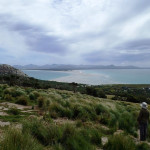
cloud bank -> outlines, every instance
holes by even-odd
[[[0,0],[0,63],[17,64],[27,64],[31,63],[36,64],[50,64],[54,63],[65,64],[92,64],[109,65],[107,64],[125,65],[150,66],[150,34],[149,30],[150,26],[150,0],[131,0],[133,1],[125,0],[122,1],[118,0],[43,0],[28,0],[24,1],[16,0]]]

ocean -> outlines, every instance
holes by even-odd
[[[87,84],[93,85],[110,84],[150,84],[150,69],[95,69],[93,70],[82,70],[64,71],[56,71],[38,70],[22,70],[23,72],[32,77],[43,80],[49,80],[61,82],[73,82]]]

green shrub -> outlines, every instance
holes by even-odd
[[[60,144],[55,144],[53,147],[54,150],[65,150],[63,146]]]
[[[19,115],[20,114],[20,110],[15,107],[11,107],[8,111],[8,113],[15,115]]]
[[[39,96],[40,98],[40,93],[36,91],[33,91],[32,93],[34,96],[36,100]]]
[[[30,93],[29,96],[30,100],[36,100],[36,98],[34,94],[32,93]]]
[[[48,145],[52,145],[57,143],[61,137],[62,136],[61,129],[54,125],[55,124],[51,124],[48,126],[46,126],[41,122],[35,119],[34,119],[29,122],[24,122],[23,125],[23,133],[28,132],[32,134],[30,135],[32,135],[42,144],[46,146]]]
[[[57,116],[61,117],[59,116],[64,117],[65,117],[65,110],[59,103],[55,102],[53,103],[49,106],[49,112],[52,118],[53,116],[51,115],[56,114],[57,114]]]
[[[17,104],[26,105],[24,106],[28,105],[28,97],[21,95],[23,96],[18,97],[16,102]]]
[[[14,89],[12,88],[7,88],[3,91],[4,95],[6,94],[10,94],[11,96],[11,94]]]
[[[105,125],[109,125],[110,115],[106,113],[102,113],[104,114],[100,115],[100,123]]]
[[[140,144],[139,144],[136,146],[136,150],[150,150],[150,146],[146,143],[142,143]]]
[[[37,101],[38,99],[38,107],[41,108],[44,106],[45,102],[45,98],[41,96],[39,97],[38,97]]]
[[[22,132],[17,129],[9,129],[5,134],[4,138],[2,138],[2,141],[0,143],[0,149],[3,150],[44,150],[44,149],[30,134],[26,133],[22,134]]]
[[[84,106],[80,105],[75,105],[74,107],[73,105],[72,112],[73,110],[73,114],[72,118],[75,119],[82,119],[80,120],[84,121],[90,120],[90,113],[88,113]],[[91,112],[92,114],[92,111]]]
[[[63,135],[61,141],[62,145],[66,148],[64,149],[71,150],[91,150],[95,149],[93,147],[90,143],[90,141],[86,140],[86,139],[80,132],[76,131],[74,127],[71,125],[65,125],[64,132],[63,130]]]
[[[135,120],[130,113],[126,112],[125,112],[120,116],[119,121],[119,129],[122,129],[129,133],[134,134],[135,128]]]
[[[76,123],[76,127],[82,127],[83,124],[81,120],[78,120]]]
[[[68,108],[64,108],[62,114],[61,115],[62,117],[66,117],[70,119],[71,117],[72,119],[73,114],[72,110],[71,110]]]
[[[97,145],[97,146],[101,146],[102,143],[101,138],[102,137],[99,131],[94,129],[92,130],[91,131],[91,143]]]
[[[47,100],[46,102],[46,106],[49,107],[50,105],[50,100]]]
[[[11,94],[12,94],[13,97],[18,97],[26,94],[25,93],[23,90],[24,89],[16,88],[18,89],[14,89]]]
[[[148,125],[148,129],[147,134],[148,132],[147,138],[150,143],[150,122]]]
[[[53,146],[53,148],[56,148],[62,150],[62,149],[65,150],[92,150],[94,149],[91,143],[90,138],[85,137],[85,136],[72,125],[67,124],[62,126],[58,126],[54,124],[46,124],[45,126],[45,123],[35,119],[31,119],[33,120],[23,122],[23,133],[29,133],[35,138],[42,144],[46,146]],[[96,137],[100,137],[95,134],[93,136],[93,142],[97,144]]]
[[[14,99],[11,95],[7,94],[5,95],[4,96],[4,100],[9,101],[13,101]]]
[[[95,106],[95,110],[97,115],[101,115],[101,114],[109,112],[107,110],[103,105],[99,104]]]
[[[116,127],[117,125],[117,120],[118,120],[115,115],[111,113],[110,119],[108,125],[109,123],[109,127]]]
[[[110,137],[108,141],[109,142],[104,145],[104,150],[136,150],[135,144],[131,138],[127,136],[121,135],[117,135]]]

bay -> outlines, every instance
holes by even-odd
[[[87,84],[93,85],[108,84],[150,84],[150,69],[95,69],[91,70],[82,70],[64,71],[56,71],[38,70],[23,70],[23,72],[30,76],[38,79],[47,80],[51,80],[61,82],[73,82]]]
[[[37,79],[46,80],[52,80],[57,78],[64,77],[70,75],[68,72],[56,71],[42,70],[22,70],[24,73],[31,77],[33,77]]]

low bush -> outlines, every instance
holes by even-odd
[[[102,142],[101,139],[102,135],[101,134],[98,130],[94,129],[92,129],[91,132],[91,143],[92,143],[98,146],[101,146]]]
[[[113,114],[111,112],[110,117],[110,119],[108,124],[110,128],[111,127],[116,128],[117,126],[117,121],[118,121],[117,117]]]
[[[149,133],[147,135],[147,139],[150,143],[150,122],[148,125],[148,129],[147,133]]]
[[[34,119],[29,122],[24,122],[23,125],[23,133],[29,132],[32,135],[42,144],[46,146],[48,145],[52,145],[57,143],[61,137],[62,133],[61,135],[61,130],[56,126],[52,124],[51,124],[48,126],[46,126],[41,122],[35,119]]]
[[[104,113],[108,113],[107,109],[102,105],[100,104],[96,105],[94,106],[96,107],[94,107],[97,115],[100,115]]]
[[[12,94],[13,97],[18,97],[24,95],[25,95],[25,93],[23,89],[19,88],[15,89],[14,89],[11,94]]]
[[[34,94],[32,93],[30,93],[29,96],[30,100],[36,100],[36,98]]]
[[[39,108],[43,108],[45,104],[45,98],[41,96],[40,97],[39,96],[37,100],[38,102],[38,106]]]
[[[150,146],[146,143],[142,143],[140,144],[139,144],[136,146],[136,150],[150,150]]]
[[[133,118],[131,114],[127,112],[123,112],[125,113],[122,113],[118,121],[119,121],[119,129],[125,130],[127,132],[133,135],[134,135],[135,131],[134,133],[135,129],[135,118]]]
[[[70,150],[94,150],[94,148],[91,144],[89,140],[79,132],[71,125],[66,125],[64,126],[63,135],[61,141],[61,142],[65,149]]]
[[[127,136],[123,135],[116,135],[111,137],[110,137],[108,141],[109,142],[105,144],[103,148],[105,150],[136,150],[136,148],[135,144],[131,138]]]
[[[15,99],[9,94],[5,94],[7,95],[4,95],[3,99],[7,101],[13,101]]]
[[[45,125],[45,123],[35,119],[31,119],[33,120],[23,122],[23,133],[29,133],[41,143],[42,145],[47,146],[52,146],[58,149],[63,150],[61,149],[74,150],[94,150],[94,148],[91,143],[92,141],[94,144],[99,143],[100,137],[96,132],[93,132],[92,135],[89,131],[88,135],[89,133],[91,136],[86,137],[81,133],[84,133],[78,130],[72,125],[68,124],[60,126],[58,126],[52,123],[50,124]],[[98,141],[97,139],[98,137]],[[90,138],[91,137],[93,138]],[[93,140],[90,140],[91,139]]]
[[[62,117],[67,117],[67,113],[66,109],[62,107],[59,103],[56,102],[52,103],[49,107],[49,113],[52,118],[54,113],[55,114],[54,117],[55,117],[57,113],[57,116]],[[69,111],[69,110],[68,109],[68,111]]]
[[[15,115],[19,115],[20,114],[20,110],[15,107],[11,107],[8,111],[8,113]]]
[[[19,97],[18,96],[16,103],[22,105],[26,105],[24,106],[28,105],[28,97],[27,97],[23,95]]]
[[[33,91],[32,93],[34,96],[36,100],[39,96],[40,98],[40,93],[37,91]]]
[[[43,146],[40,145],[30,134],[26,133],[22,134],[22,132],[17,129],[9,129],[5,134],[4,138],[2,138],[2,141],[0,143],[0,149],[3,150],[44,150]]]

